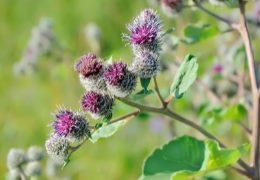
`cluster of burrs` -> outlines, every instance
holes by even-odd
[[[81,142],[86,138],[91,138],[91,132],[99,127],[96,126],[90,126],[85,114],[86,113],[92,116],[93,119],[102,119],[103,123],[107,123],[112,118],[112,110],[115,98],[124,98],[131,94],[135,90],[137,82],[137,77],[142,78],[150,78],[154,76],[158,73],[160,68],[159,57],[159,53],[161,49],[161,37],[162,39],[161,26],[162,28],[160,17],[151,9],[146,9],[140,13],[140,15],[133,20],[134,21],[126,26],[131,33],[122,35],[128,40],[131,45],[135,57],[130,67],[125,63],[121,61],[115,61],[111,63],[107,63],[93,53],[88,53],[80,57],[74,68],[79,75],[80,82],[86,91],[81,100],[82,112],[75,112],[66,108],[59,108],[58,112],[55,115],[56,119],[52,123],[53,130],[50,134],[50,138],[45,143],[46,149],[51,158],[59,162],[63,163],[67,160],[72,148],[70,143]]]
[[[30,73],[34,71],[39,60],[42,56],[53,52],[56,48],[58,42],[56,37],[53,31],[53,23],[51,19],[47,18],[41,18],[38,25],[34,27],[33,27],[30,38],[21,58],[21,60],[14,65],[14,73],[18,75],[25,73]]]
[[[44,155],[43,150],[40,148],[35,146],[31,146],[26,152],[21,149],[14,148],[10,149],[8,154],[7,157],[7,166],[9,171],[7,175],[7,179],[9,180],[20,179],[24,179],[36,177],[41,175],[42,171],[42,168],[40,162],[41,161]]]

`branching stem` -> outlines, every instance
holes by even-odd
[[[205,136],[218,142],[221,147],[226,147],[225,145],[212,134],[205,130],[205,129],[194,122],[180,115],[166,107],[167,108],[159,108],[148,106],[143,105],[123,98],[117,98],[124,103],[137,108],[141,110],[142,111],[147,111],[152,113],[156,113],[164,115],[176,120],[189,126],[197,130]],[[251,175],[252,169],[250,166],[241,159],[238,160],[239,165],[245,169],[249,177]]]

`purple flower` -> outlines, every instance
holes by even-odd
[[[221,73],[223,69],[223,66],[220,64],[216,64],[218,65],[213,66],[212,71],[215,73]]]
[[[162,0],[162,3],[169,7],[173,9],[175,9],[181,5],[182,5],[182,1],[180,0]]]
[[[53,126],[56,134],[62,137],[66,137],[71,141],[78,141],[85,137],[87,134],[89,137],[90,133],[88,126],[88,123],[83,115],[73,112],[69,110],[64,109],[60,109],[58,113],[54,116],[56,116],[56,120],[53,122]]]
[[[155,29],[151,26],[147,24],[143,24],[145,25],[140,26],[133,30],[132,34],[130,35],[130,39],[131,43],[139,44],[150,43],[154,41],[157,35],[157,33],[156,29]]]
[[[85,77],[94,76],[99,75],[101,72],[103,67],[103,63],[101,59],[97,59],[96,55],[92,53],[88,53],[88,54],[81,56],[78,62],[76,63],[75,68],[76,71],[81,74]]]
[[[162,5],[162,9],[165,15],[171,18],[176,16],[183,8],[183,4],[181,0],[162,0],[161,5]]]
[[[88,53],[80,58],[80,60],[75,65],[75,69],[79,74],[79,78],[82,85],[87,91],[93,90],[94,91],[105,93],[107,91],[105,82],[102,76],[103,72],[103,62],[102,60],[97,58],[95,54],[91,53]]]
[[[121,62],[116,62],[108,66],[105,70],[103,75],[105,79],[108,83],[112,85],[116,85],[120,84],[121,80],[122,81],[127,70],[127,65],[125,63]]]
[[[107,87],[111,94],[112,94],[118,97],[124,97],[128,95],[135,89],[136,85],[136,76],[131,72],[127,69],[127,64],[126,64],[122,62],[114,62],[113,64],[109,65],[108,66],[105,70],[103,75],[107,85]]]
[[[153,51],[154,53],[158,53],[161,49],[161,29],[162,25],[160,17],[151,9],[145,9],[129,24],[128,23],[127,28],[130,32],[131,33],[128,35],[124,35],[125,38],[129,40],[130,44],[132,44],[133,52],[138,51],[138,49],[147,49]]]
[[[84,111],[89,111],[93,118],[97,119],[101,117],[104,117],[110,114],[111,113],[114,100],[113,98],[108,95],[103,94],[92,91],[88,91],[90,92],[85,93],[81,101],[82,106]]]

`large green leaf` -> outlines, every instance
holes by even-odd
[[[189,44],[191,43],[195,43],[206,39],[214,36],[218,34],[219,32],[218,28],[215,26],[207,25],[199,26],[189,25],[185,27],[184,32],[185,37],[184,42]]]
[[[173,82],[170,89],[171,94],[175,97],[178,98],[182,97],[183,93],[189,88],[196,79],[197,75],[198,66],[196,57],[190,54],[189,54],[185,57],[184,61],[179,68],[176,74]]]
[[[89,139],[92,143],[96,143],[99,139],[104,138],[106,138],[112,136],[121,126],[125,125],[127,121],[126,120],[122,120],[122,121],[115,122],[115,123],[103,126],[98,129],[92,134],[90,139]]]
[[[185,180],[197,176],[201,175],[209,171],[221,168],[235,163],[241,156],[245,152],[249,149],[249,145],[244,145],[238,148],[230,149],[223,149],[219,147],[218,143],[212,140],[207,140],[203,141],[189,136],[182,136],[171,141],[160,149],[157,149],[146,159],[144,164],[142,177],[139,179],[146,180],[162,180],[166,179],[181,180]]]

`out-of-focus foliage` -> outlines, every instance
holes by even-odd
[[[7,171],[5,160],[9,149],[13,147],[25,148],[33,144],[43,147],[49,129],[48,125],[53,118],[49,113],[55,110],[57,104],[64,104],[76,109],[80,107],[79,99],[84,92],[73,69],[76,58],[89,51],[92,47],[85,41],[84,28],[90,22],[96,22],[102,34],[101,39],[100,55],[106,59],[112,56],[116,59],[120,59],[130,62],[132,55],[130,50],[121,39],[122,32],[126,32],[125,23],[129,21],[141,10],[149,6],[145,0],[97,0],[54,1],[48,0],[41,1],[27,0],[0,0],[0,73],[0,130],[1,134],[0,141],[0,178],[4,176]],[[78,152],[73,155],[71,163],[61,173],[74,179],[126,179],[135,179],[140,176],[143,159],[150,153],[153,148],[165,143],[171,138],[171,134],[194,134],[201,136],[189,128],[177,123],[171,124],[169,120],[161,117],[142,114],[130,122],[109,139],[101,140],[94,144],[87,142]],[[183,59],[185,54],[191,53],[198,57],[200,67],[198,75],[200,79],[207,81],[203,74],[210,74],[213,64],[223,59],[223,48],[227,47],[238,38],[223,34],[189,46],[179,43],[177,49],[172,53],[166,52],[162,57],[162,73],[158,76],[160,88],[165,98],[168,94],[171,82],[176,71],[176,67],[169,63]],[[30,75],[13,76],[13,66],[21,57],[31,33],[32,27],[36,25],[41,17],[51,17],[54,23],[53,29],[64,48],[59,59],[48,56],[41,57],[37,66],[36,72]],[[175,31],[169,34],[173,41],[185,35],[183,31],[187,24],[208,23],[219,26],[220,30],[226,30],[224,24],[219,24],[213,19],[200,12],[191,9],[185,10],[178,16],[173,19],[169,19],[163,15],[159,6],[155,6],[159,13],[163,17],[166,29],[174,27]],[[196,85],[181,99],[170,105],[177,111],[191,117],[197,117],[200,113],[201,104],[195,102],[209,103],[207,97]],[[242,130],[239,124],[231,124],[231,121],[221,121],[212,127],[218,136],[231,146],[236,146],[245,141],[246,137],[241,135]],[[113,112],[115,117],[130,112],[131,108],[119,102]],[[228,82],[229,89],[222,80],[214,79],[222,88],[221,92],[229,92],[234,87]],[[146,97],[139,102],[149,104],[159,104],[155,97],[148,101]],[[224,16],[228,9],[224,7],[216,7]],[[231,172],[225,171],[227,178],[235,176]],[[255,46],[260,45],[258,40],[253,41]],[[253,35],[259,34],[258,30],[254,30]],[[227,42],[219,41],[224,36]],[[258,51],[255,58],[260,58]],[[242,122],[244,117],[238,115]],[[176,44],[170,40],[169,44]],[[223,68],[228,71],[229,66]],[[212,89],[217,88],[212,85]],[[199,118],[194,120],[199,122]],[[170,129],[174,129],[173,133]]]

